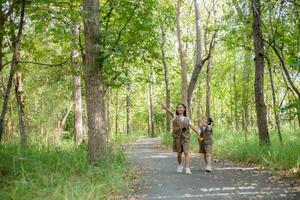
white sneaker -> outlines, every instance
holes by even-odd
[[[206,172],[211,172],[212,171],[211,166],[212,165],[207,165],[205,169]]]
[[[177,173],[182,173],[183,169],[183,166],[182,165],[178,165],[177,169]]]
[[[190,168],[186,168],[186,175],[191,175],[191,171]]]

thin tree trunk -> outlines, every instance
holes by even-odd
[[[5,23],[2,9],[3,9],[2,3],[0,3],[0,72],[2,71],[3,67],[3,49],[4,33],[5,35],[4,29],[5,31],[4,27],[4,23]]]
[[[73,75],[73,93],[74,113],[74,141],[76,145],[82,144],[81,143],[83,139],[83,122],[82,103],[81,84],[80,67],[79,63],[73,62],[74,71],[77,74]]]
[[[264,55],[263,46],[263,37],[261,27],[260,15],[261,11],[261,5],[260,0],[251,0],[251,3],[253,15],[253,40],[255,52],[255,96],[256,110],[258,130],[259,136],[259,140],[260,144],[270,144],[270,140],[269,136],[267,118],[266,108],[264,98],[264,60],[263,53]]]
[[[197,121],[198,125],[200,123],[201,113],[202,112],[201,107],[201,105],[202,101],[201,103],[202,98],[201,91],[200,82],[198,85],[198,95],[197,100],[198,98],[197,107]]]
[[[119,112],[119,91],[117,88],[116,93],[116,97],[115,112],[115,133],[117,136],[118,132],[118,122],[119,118],[118,120]]]
[[[234,93],[233,91],[234,97],[234,114],[235,128],[238,132],[239,128],[239,124],[238,109],[238,97],[237,90],[236,75],[236,62],[234,65],[233,80],[233,85]]]
[[[249,89],[250,73],[249,53],[247,52],[245,52],[244,59],[245,59],[244,64],[244,73],[243,90],[242,96],[243,100],[243,130],[245,131],[245,135],[248,131],[249,121],[249,102],[248,98],[249,94]]]
[[[127,84],[126,104],[126,130],[128,136],[131,132],[131,84],[129,81]],[[129,68],[127,63],[126,65],[126,75],[128,79],[129,77]]]
[[[105,111],[104,94],[104,85],[103,81],[102,72],[103,63],[97,59],[101,56],[100,47],[99,49],[100,42],[99,7],[99,0],[84,0],[83,7],[84,14],[85,40],[86,49],[84,70],[85,70],[86,99],[88,122],[88,158],[89,162],[94,162],[98,157],[103,155],[107,155],[108,149],[108,135]]]
[[[15,92],[17,101],[19,117],[19,124],[20,138],[20,142],[22,146],[25,146],[27,142],[27,133],[25,127],[25,105],[23,93],[24,92],[23,87],[22,73],[21,69],[17,69],[15,75]]]
[[[161,26],[161,30],[162,38],[161,49],[162,59],[164,70],[165,87],[166,97],[166,107],[170,109],[171,98],[169,84],[169,77],[168,66],[166,61],[165,52],[165,46],[166,40],[165,31],[162,25]],[[167,132],[170,132],[171,128],[171,116],[168,114],[166,114],[166,120],[167,118],[166,127]]]
[[[0,121],[0,143],[2,138],[2,137],[4,130],[4,126],[6,114],[8,110],[8,106],[10,94],[11,89],[16,66],[18,61],[19,49],[19,48],[21,41],[22,31],[24,22],[25,8],[25,0],[22,0],[22,4],[20,18],[19,26],[17,35],[13,51],[13,55],[11,65],[10,73],[9,78],[6,89],[5,94],[2,110]]]
[[[82,144],[81,143],[83,139],[83,123],[82,102],[81,81],[81,75],[80,77],[81,72],[81,68],[80,64],[81,62],[75,59],[78,59],[78,56],[74,57],[72,57],[72,63],[74,71],[73,80],[73,93],[74,113],[74,141],[76,145]],[[74,49],[72,55],[75,55],[78,46],[75,39],[80,34],[78,30],[74,26],[73,32],[74,40],[73,44],[72,44]]]
[[[153,68],[151,65],[150,67],[149,81],[148,88],[148,93],[149,101],[148,99],[149,106],[148,104],[149,109],[148,114],[149,115],[148,118],[148,129],[150,137],[154,137],[155,136],[154,133],[154,124],[153,107],[153,93],[152,89],[153,90],[152,86],[153,82]]]
[[[178,48],[180,57],[181,69],[181,74],[182,84],[181,89],[182,103],[185,103],[183,104],[188,105],[187,95],[188,85],[187,73],[188,73],[186,60],[185,55],[184,46],[182,40],[182,32],[180,22],[181,10],[181,6],[182,0],[177,0],[176,13],[176,17],[177,35],[178,43],[179,47]]]
[[[67,118],[73,106],[73,102],[72,105],[71,103],[67,110],[66,109],[62,116],[59,120],[57,124],[57,127],[55,137],[55,141],[56,143],[60,143],[61,139],[62,132],[65,126]]]
[[[211,89],[210,83],[211,79],[210,68],[211,63],[211,59],[210,58],[207,64],[206,77],[206,116],[210,116],[210,105]]]
[[[272,70],[269,62],[268,64],[268,69],[270,78],[270,82],[272,91],[273,110],[276,124],[278,133],[278,137],[281,145],[282,143],[283,145],[281,130],[280,120],[276,107],[276,101],[275,88],[273,79],[273,75]]]
[[[106,111],[107,117],[106,116],[107,121],[107,124],[108,134],[112,133],[111,132],[111,107],[112,95],[112,91],[111,89],[107,91],[107,113]]]

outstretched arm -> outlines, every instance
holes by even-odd
[[[198,136],[199,134],[199,132],[196,127],[192,124],[190,124],[189,126]]]
[[[174,113],[168,108],[164,105],[162,105],[162,108],[168,112],[166,113],[168,113],[173,117],[174,117]]]

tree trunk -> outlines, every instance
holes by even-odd
[[[244,64],[244,73],[243,90],[242,96],[243,102],[243,119],[242,123],[243,129],[245,131],[245,135],[248,131],[249,121],[249,102],[248,98],[249,94],[249,89],[250,73],[249,69],[250,71],[249,55],[250,57],[249,52],[245,52],[244,59],[245,59]]]
[[[270,144],[269,134],[268,129],[267,117],[266,108],[264,100],[264,60],[263,53],[264,55],[263,46],[263,37],[261,27],[260,15],[261,11],[261,5],[260,0],[251,0],[251,3],[253,15],[253,40],[255,52],[255,101],[256,105],[257,123],[259,136],[259,140],[260,144]]]
[[[197,118],[197,124],[200,124],[200,118],[203,116],[201,115],[202,111],[201,107],[202,101],[201,87],[201,83],[199,80],[198,87],[198,95],[197,100],[198,98],[197,107],[197,116],[196,114]]]
[[[214,34],[210,43],[208,52],[207,53],[206,58],[202,59],[201,53],[202,55],[201,32],[201,24],[199,0],[194,0],[195,9],[196,21],[196,61],[188,87],[187,95],[188,103],[188,108],[190,111],[190,106],[192,98],[193,93],[196,86],[199,75],[206,61],[210,59],[211,53],[214,47],[215,43],[216,31]]]
[[[127,84],[126,104],[126,130],[128,136],[131,132],[131,84],[129,81]],[[128,79],[129,77],[129,68],[127,63],[126,65],[126,75]]]
[[[9,78],[6,89],[5,94],[0,121],[0,143],[2,138],[2,137],[4,130],[4,126],[6,114],[8,110],[8,106],[10,94],[11,89],[16,66],[18,61],[19,48],[21,41],[22,31],[24,22],[25,8],[25,0],[22,0],[22,4],[20,18],[19,26],[17,35],[16,40],[14,45],[13,54],[11,65],[10,73]]]
[[[185,103],[183,104],[188,105],[187,95],[188,85],[187,73],[188,73],[186,60],[185,55],[184,46],[182,40],[182,32],[180,23],[181,7],[182,0],[177,0],[176,13],[176,17],[177,35],[178,43],[179,47],[178,47],[180,58],[181,70],[181,74],[182,84],[181,89],[182,103]]]
[[[107,155],[108,151],[108,135],[105,111],[105,105],[103,97],[104,95],[104,87],[102,73],[103,62],[98,58],[101,57],[100,47],[99,49],[100,42],[99,7],[99,0],[84,0],[83,7],[84,14],[85,40],[86,49],[84,70],[85,74],[86,96],[87,111],[88,121],[88,158],[89,162],[96,161],[97,158],[102,155]]]
[[[152,89],[153,79],[153,68],[151,65],[150,67],[149,81],[148,88],[148,98],[149,96],[148,103],[148,132],[150,136],[151,137],[155,137],[154,132],[154,124],[153,107],[153,93]]]
[[[237,90],[236,75],[236,62],[234,65],[233,80],[233,85],[234,93],[233,91],[234,97],[234,114],[235,128],[238,132],[239,126],[238,110],[238,97]]]
[[[206,77],[206,116],[210,116],[210,104],[211,90],[210,81],[211,83],[210,67],[211,63],[211,59],[210,58],[207,64]]]
[[[197,68],[199,69],[199,73],[197,75],[195,80],[194,73],[193,71],[192,77],[188,86],[187,91],[187,106],[189,111],[191,110],[191,106],[192,94],[195,87],[197,83],[198,76],[201,70],[203,65],[202,60],[202,52],[201,33],[201,22],[200,9],[200,5],[199,0],[194,0],[195,14],[195,18],[196,36],[196,55],[195,68]]]
[[[4,27],[4,23],[5,23],[2,9],[3,9],[2,3],[0,3],[0,72],[2,71],[3,67],[3,49],[4,33],[5,35],[4,29],[5,31]]]
[[[281,130],[280,120],[276,107],[276,99],[274,83],[273,78],[272,70],[269,62],[268,64],[268,69],[270,78],[270,82],[272,91],[273,110],[275,119],[275,122],[277,127],[278,135],[279,140],[281,145],[283,144]]]
[[[162,38],[161,49],[162,59],[164,70],[165,87],[166,97],[166,107],[170,109],[171,98],[169,84],[169,77],[168,66],[166,61],[165,52],[165,46],[166,40],[165,31],[162,25],[161,26],[161,30]],[[167,112],[166,117],[167,121],[166,124],[166,128],[167,132],[170,132],[171,130],[171,117]]]
[[[116,97],[115,112],[115,133],[117,136],[118,132],[118,122],[119,118],[118,120],[119,112],[119,90],[117,89],[116,93]]]
[[[25,127],[25,105],[23,93],[24,92],[23,88],[22,73],[21,69],[17,69],[15,75],[15,92],[17,101],[19,117],[19,124],[20,140],[21,146],[25,146],[27,142],[27,133]]]
[[[111,89],[107,91],[107,113],[106,111],[107,117],[106,116],[107,122],[108,135],[109,134],[110,134],[112,130],[111,129],[111,107],[112,95],[112,91]]]
[[[80,66],[81,61],[76,60],[80,58],[77,56],[73,56],[72,58],[72,63],[74,71],[73,80],[73,93],[74,113],[74,141],[76,145],[82,144],[81,143],[83,139],[83,123],[82,102],[81,81],[81,64]],[[80,33],[79,32],[77,28],[76,30],[76,25],[73,29],[73,35],[74,37],[72,47],[73,45],[73,50],[72,55],[73,55],[77,52],[78,44],[74,41],[78,41],[76,39]]]
[[[82,103],[81,84],[80,67],[79,63],[75,62],[73,62],[74,72],[75,70],[75,75],[73,75],[73,93],[74,113],[74,141],[76,145],[82,144],[81,143],[83,139],[83,122]]]
[[[72,105],[71,103],[67,110],[65,110],[62,116],[59,120],[57,124],[57,127],[55,137],[55,141],[56,143],[60,143],[61,139],[62,132],[65,127],[65,124],[68,116],[73,106],[73,102]]]

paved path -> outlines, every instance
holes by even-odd
[[[198,199],[268,199],[296,199],[300,200],[300,189],[299,180],[280,179],[273,175],[271,171],[242,166],[229,162],[219,161],[213,163],[213,173],[208,173],[204,172],[204,162],[197,153],[191,157],[191,165],[192,175],[178,174],[176,172],[177,165],[176,162],[176,154],[163,150],[159,148],[160,140],[156,138],[152,139],[148,138],[143,138],[136,143],[129,146],[127,153],[128,158],[133,167],[137,169],[141,175],[137,182],[136,192],[128,199],[166,199],[170,200],[183,199],[191,200]]]

